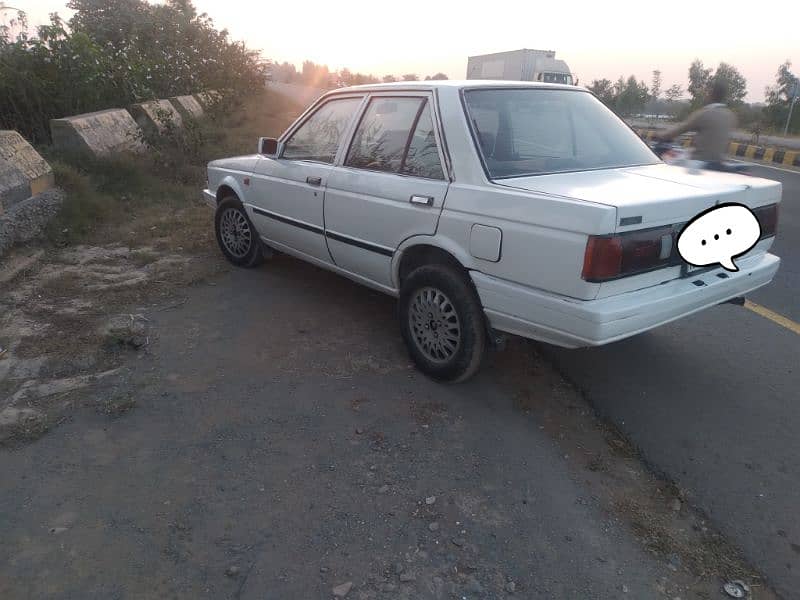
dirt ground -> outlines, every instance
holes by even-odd
[[[415,372],[402,346],[391,299],[282,255],[251,272],[228,267],[214,246],[209,209],[191,199],[182,205],[138,211],[130,220],[101,225],[81,243],[33,245],[16,251],[0,265],[0,408],[0,598],[360,598],[723,598],[722,584],[738,578],[751,586],[751,598],[776,597],[676,487],[647,470],[627,440],[596,418],[587,402],[541,355],[536,345],[516,338],[492,355],[479,376],[464,385],[442,386]]]

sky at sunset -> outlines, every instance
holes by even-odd
[[[612,80],[633,74],[649,83],[652,69],[661,69],[664,89],[674,82],[686,86],[688,65],[698,57],[709,67],[723,61],[734,64],[748,80],[749,101],[763,101],[765,86],[773,83],[778,66],[789,58],[800,71],[800,11],[795,0],[777,0],[767,3],[748,3],[743,11],[731,3],[677,0],[657,3],[623,1],[585,2],[526,2],[499,0],[478,3],[405,0],[401,2],[344,0],[269,1],[247,0],[194,0],[199,11],[211,15],[218,26],[228,28],[232,35],[276,61],[301,64],[304,59],[374,75],[417,73],[423,76],[442,71],[452,78],[464,78],[468,55],[523,48],[553,49],[565,61],[583,85],[603,76]],[[32,25],[44,22],[51,11],[69,17],[64,0],[6,0],[9,4],[28,12]]]

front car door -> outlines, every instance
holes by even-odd
[[[329,176],[325,202],[326,235],[331,254],[338,267],[384,286],[392,286],[391,267],[392,255],[401,242],[414,235],[435,233],[449,183],[445,173],[441,142],[434,120],[433,97],[429,92],[384,92],[371,94],[341,166]]]
[[[283,246],[305,256],[330,263],[331,259],[325,240],[323,207],[325,190],[340,144],[363,100],[363,94],[358,95],[336,96],[322,103],[301,122],[287,133],[283,151],[279,158],[260,157],[252,177],[251,203],[247,208],[262,237],[277,247]]]

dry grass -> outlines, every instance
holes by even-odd
[[[161,136],[150,153],[140,156],[121,156],[88,164],[69,164],[50,156],[58,185],[67,190],[68,196],[61,213],[48,229],[49,238],[57,247],[113,239],[134,247],[168,239],[173,240],[172,248],[190,252],[208,243],[208,212],[200,210],[199,193],[205,183],[205,168],[208,161],[229,156],[254,153],[258,136],[278,136],[303,108],[278,95],[266,91],[246,99],[241,105],[228,107],[191,126],[188,133],[179,131],[172,136]]]
[[[26,266],[7,275],[0,298],[0,344],[5,351],[0,379],[0,398],[13,398],[19,391],[33,390],[22,400],[42,417],[13,438],[26,441],[45,433],[48,424],[58,422],[68,407],[80,406],[89,397],[77,388],[51,386],[62,378],[80,378],[114,370],[126,361],[126,355],[148,345],[111,343],[104,329],[115,316],[138,312],[138,307],[168,304],[188,286],[229,267],[219,256],[213,234],[213,213],[200,199],[208,160],[253,152],[259,135],[278,135],[302,109],[283,99],[265,92],[219,114],[214,114],[174,137],[164,136],[152,151],[142,156],[122,156],[92,163],[70,164],[48,155],[59,185],[67,192],[62,211],[48,228],[44,249],[19,249],[35,257],[25,262],[23,258],[8,257]],[[122,395],[105,398],[97,409],[110,416],[121,415],[135,407],[135,399]],[[150,331],[142,334],[149,343]]]

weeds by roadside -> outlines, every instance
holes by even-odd
[[[43,152],[54,168],[57,183],[67,194],[59,214],[47,229],[43,247],[22,247],[4,259],[2,277],[5,285],[0,300],[0,346],[5,350],[0,365],[0,444],[32,441],[86,400],[81,390],[102,380],[111,381],[131,353],[147,351],[151,333],[134,318],[132,307],[151,306],[169,301],[182,289],[228,267],[224,261],[216,259],[212,213],[200,199],[207,161],[231,155],[253,153],[258,135],[278,135],[300,110],[289,102],[264,92],[237,104],[221,102],[204,121],[190,122],[182,129],[169,129],[148,141],[148,152],[77,164],[62,161],[46,147]],[[98,409],[109,416],[121,415],[135,407],[135,398],[115,397]]]
[[[207,211],[199,211],[199,193],[205,183],[205,169],[209,161],[227,156],[253,153],[259,135],[279,135],[302,108],[280,96],[265,91],[241,101],[225,99],[213,105],[205,118],[199,121],[187,120],[184,127],[177,128],[165,117],[166,124],[161,132],[142,134],[148,151],[141,155],[126,155],[78,164],[64,162],[49,149],[43,149],[54,170],[57,184],[66,190],[68,195],[60,215],[48,228],[48,237],[57,247],[79,243],[97,243],[117,234],[120,241],[140,245],[153,237],[152,231],[161,237],[171,225],[179,247],[191,246],[192,236],[204,237],[208,232]]]

